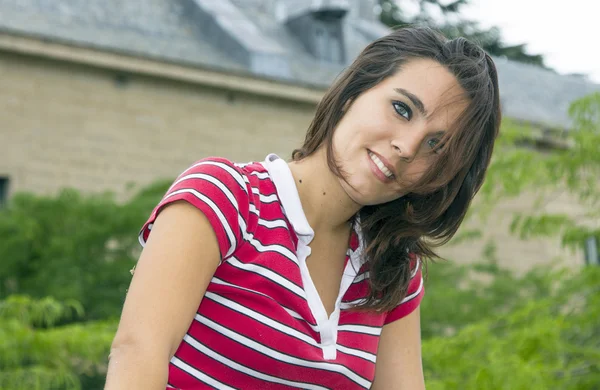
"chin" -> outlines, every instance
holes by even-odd
[[[343,189],[352,201],[361,206],[371,206],[388,202],[396,199],[401,196],[398,194],[390,194],[374,193],[374,185],[366,183],[356,183],[350,182],[351,187],[346,183],[342,183]]]

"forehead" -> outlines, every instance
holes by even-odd
[[[448,110],[458,112],[465,108],[467,104],[466,93],[453,74],[447,68],[436,61],[429,59],[411,59],[402,65],[397,72],[383,81],[378,85],[378,89],[384,89],[392,91],[396,88],[402,88],[410,92],[420,98],[426,109],[430,114],[438,112],[443,107],[447,114]]]

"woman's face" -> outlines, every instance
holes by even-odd
[[[414,59],[403,64],[400,70],[374,87],[358,96],[348,107],[333,136],[333,148],[337,163],[348,180],[339,180],[349,197],[361,205],[373,205],[392,201],[406,194],[401,183],[416,182],[436,159],[437,153],[432,149],[439,141],[443,133],[449,130],[468,103],[461,98],[465,93],[452,73],[436,61],[425,59]]]

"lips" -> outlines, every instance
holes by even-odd
[[[381,172],[385,177],[386,179],[391,180],[395,177],[394,167],[382,156],[372,151],[368,150],[369,157],[374,164]]]

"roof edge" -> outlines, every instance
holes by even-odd
[[[189,66],[102,50],[96,50],[88,48],[29,37],[0,32],[0,51],[9,52],[41,58],[63,61],[105,69],[121,71],[174,80],[188,82],[205,86],[269,97],[277,98],[295,102],[310,104],[318,104],[324,93],[324,89],[307,87],[280,81],[266,80],[247,74],[217,71],[205,68]]]

